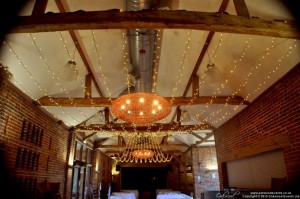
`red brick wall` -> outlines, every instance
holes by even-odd
[[[288,183],[290,187],[295,187],[297,182],[299,184],[300,164],[300,65],[298,65],[283,78],[279,81],[271,88],[264,93],[249,106],[240,113],[218,129],[215,133],[216,145],[218,160],[224,159],[225,156],[235,151],[241,153],[243,148],[262,142],[265,142],[281,135],[287,135],[289,143],[287,146],[282,147],[287,173]],[[228,186],[226,170],[226,163],[219,163],[219,171],[221,188]],[[276,148],[277,144],[273,141],[272,145]],[[270,150],[273,146],[269,146]]]
[[[195,194],[195,198],[201,198],[201,192],[212,191],[217,191],[220,189],[219,186],[219,179],[218,174],[216,170],[210,170],[212,165],[216,165],[217,164],[216,157],[216,150],[214,146],[210,147],[193,147],[192,150],[193,170],[194,178]],[[200,181],[198,180],[198,176],[200,176]],[[214,174],[214,179],[213,177]]]
[[[4,160],[10,176],[20,184],[23,192],[34,196],[36,192],[36,183],[46,179],[51,182],[61,182],[60,189],[61,196],[65,196],[69,197],[70,188],[65,189],[65,186],[70,187],[71,180],[65,180],[66,175],[67,155],[67,148],[69,132],[50,117],[34,105],[17,89],[10,83],[5,80],[0,84],[0,141],[4,155]],[[34,125],[36,129],[43,130],[41,146],[35,138],[26,140],[26,136],[22,139],[20,139],[24,120],[28,121],[33,127]],[[17,158],[19,149],[19,159]],[[65,181],[70,184],[65,185]],[[66,190],[67,194],[64,194],[64,190]],[[22,156],[24,157],[22,161]]]

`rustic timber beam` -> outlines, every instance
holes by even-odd
[[[113,101],[117,98],[104,98],[106,97],[100,98],[53,98],[45,96],[39,99],[38,98],[38,103],[42,106],[55,106],[72,107],[76,106],[77,107],[108,107],[112,105],[112,101]],[[240,105],[249,105],[250,103],[243,98],[239,96],[201,96],[196,98],[190,97],[176,97],[174,98],[170,97],[166,97],[164,98],[170,102],[171,103],[172,101],[172,106],[196,105],[203,104],[207,105],[208,104],[217,104]]]
[[[250,17],[250,15],[245,2],[244,0],[233,0],[236,11],[238,16]]]
[[[90,75],[86,75],[85,78],[85,98],[88,98],[92,96],[92,81],[93,75],[89,74]]]
[[[196,75],[202,62],[205,55],[210,44],[212,39],[215,32],[213,31],[209,31],[209,34],[208,34],[201,51],[196,62],[191,75],[185,89],[182,97],[186,97],[191,85],[192,85],[193,81],[193,76]],[[229,0],[222,0],[222,2],[218,10],[219,13],[221,13],[225,11],[227,7]],[[172,120],[173,122],[173,117]],[[178,106],[177,108],[179,108]]]
[[[95,87],[97,91],[100,96],[103,96],[103,94],[100,87],[101,84],[100,83],[95,77],[96,72],[95,71],[92,66],[92,64],[86,49],[78,30],[69,30],[69,33],[73,41],[74,42],[78,52],[84,64],[84,65],[88,72],[88,74],[92,75],[92,79],[94,83]],[[61,13],[66,13],[70,12],[70,10],[66,0],[55,0],[55,2],[58,8]]]
[[[195,74],[192,74],[192,96],[195,97],[199,97],[199,76]]]
[[[203,143],[207,141],[208,139],[214,135],[214,132],[210,132],[212,133],[208,133],[207,132],[206,137],[204,137],[201,141],[197,141],[196,144],[196,146],[198,146]]]
[[[157,123],[151,126],[135,126],[131,124],[127,123],[120,124],[116,123],[111,127],[107,125],[92,125],[87,127],[83,126],[78,126],[74,128],[74,131],[81,132],[101,132],[105,131],[132,132],[143,131],[147,132],[168,131],[189,131],[203,129],[207,129],[214,130],[215,128],[208,124],[192,125],[174,125],[166,124],[160,123],[162,124],[157,124]]]
[[[116,10],[100,11],[92,11],[88,12],[82,11],[63,13],[48,13],[37,17],[31,16],[17,16],[17,23],[11,31],[10,33],[24,33],[47,32],[61,31],[80,30],[103,29],[185,29],[189,29],[209,31],[242,34],[260,35],[265,36],[287,38],[300,39],[300,33],[298,28],[296,22],[291,22],[275,20],[266,20],[258,18],[252,18],[240,16],[236,16],[222,13],[216,13],[174,10],[152,10],[130,11],[122,11],[115,9]]]
[[[36,0],[32,11],[32,15],[40,15],[45,14],[45,12],[48,2],[48,0]]]
[[[201,140],[204,138],[199,135],[193,132],[190,132],[190,134],[196,137]]]

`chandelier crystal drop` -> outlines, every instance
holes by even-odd
[[[137,93],[132,93],[124,95],[116,99],[112,104],[112,113],[118,118],[125,121],[136,124],[145,124],[154,122],[162,119],[166,117],[170,114],[171,110],[171,103],[164,98],[156,94],[139,92]]]

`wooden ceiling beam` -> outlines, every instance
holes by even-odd
[[[103,96],[103,94],[100,87],[101,84],[97,80],[95,77],[96,72],[95,72],[91,66],[92,66],[91,61],[89,58],[88,54],[83,42],[79,33],[78,30],[74,29],[68,31],[72,39],[83,62],[85,67],[88,72],[88,74],[92,75],[92,79],[94,83],[95,87],[97,91],[100,96]],[[61,13],[57,13],[60,14],[67,14],[71,11],[70,10],[66,1],[67,0],[55,0],[55,2],[58,8]],[[41,17],[40,14],[39,17]]]
[[[147,132],[168,131],[190,131],[202,129],[215,130],[215,128],[208,124],[192,125],[183,125],[185,126],[177,125],[173,125],[161,123],[162,124],[157,124],[150,126],[135,126],[131,124],[127,123],[119,124],[117,123],[110,127],[107,125],[95,125],[86,127],[84,126],[76,126],[73,131],[82,132],[100,132],[107,131],[130,132],[134,132],[143,131]]]
[[[204,137],[201,141],[197,141],[196,144],[196,146],[198,146],[203,143],[207,141],[208,139],[214,135],[214,132],[210,132],[212,133],[208,133],[207,132],[206,137]]]
[[[202,139],[204,138],[199,135],[193,132],[190,132],[190,134],[196,137],[201,140],[204,140]]]
[[[185,89],[183,93],[183,97],[186,97],[190,88],[192,84],[193,82],[194,84],[193,77],[198,74],[197,73],[205,55],[212,39],[214,34],[214,31],[210,31],[205,41],[201,51],[196,62],[191,75],[189,79]],[[226,10],[229,0],[223,0],[219,8],[218,12],[222,13],[223,12]],[[179,108],[178,106],[177,108]]]
[[[92,96],[92,81],[93,75],[89,74],[90,75],[86,75],[85,78],[85,98],[88,98]]]
[[[46,13],[45,12],[48,2],[48,0],[35,0],[35,3],[32,11],[32,15],[34,16],[38,15],[42,15]]]
[[[238,16],[249,17],[250,17],[250,15],[245,2],[244,0],[233,0],[236,11]]]
[[[42,106],[51,106],[74,107],[108,107],[112,106],[112,101],[113,101],[117,98],[104,98],[106,97],[100,98],[53,98],[45,96],[37,100],[37,104],[39,104]],[[238,96],[199,96],[198,98],[188,97],[165,97],[165,99],[172,103],[172,106],[197,105],[204,104],[206,105],[217,104],[240,105],[242,104],[245,105],[249,105],[249,102],[245,100],[242,97]]]
[[[18,16],[16,24],[9,33],[28,33],[43,32],[66,31],[82,30],[101,29],[185,29],[202,30],[207,31],[233,33],[240,34],[260,35],[265,36],[287,38],[300,39],[300,33],[298,28],[296,22],[292,22],[275,20],[266,20],[258,18],[249,18],[226,14],[222,12],[213,13],[205,12],[186,11],[178,10],[152,10],[130,11],[122,11],[115,9],[116,10],[100,11],[92,11],[88,12],[82,11],[63,13],[55,13],[40,15],[38,17],[30,16]]]
[[[195,97],[199,97],[199,76],[195,74],[193,74],[192,77],[192,96]]]

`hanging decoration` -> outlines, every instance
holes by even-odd
[[[172,161],[171,160],[173,156],[171,154],[165,153],[163,151],[155,137],[151,135],[146,136],[143,134],[137,133],[139,134],[129,137],[128,142],[124,151],[118,154],[115,154],[111,156],[114,159],[118,162],[144,163],[160,163]]]

